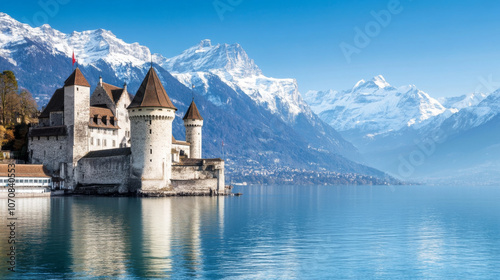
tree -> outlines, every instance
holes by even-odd
[[[21,118],[21,122],[24,123],[28,120],[36,116],[38,106],[35,100],[29,91],[25,89],[22,89],[19,95],[19,114]]]
[[[6,125],[7,117],[12,117],[12,116],[16,102],[17,96],[18,86],[16,78],[12,71],[7,70],[0,74],[0,92],[1,120],[3,125]]]

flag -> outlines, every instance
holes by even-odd
[[[72,61],[72,65],[73,67],[76,61],[74,52],[73,50]]]

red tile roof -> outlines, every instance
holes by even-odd
[[[83,86],[90,87],[90,85],[78,67],[73,72],[67,79],[64,84],[65,87],[68,86],[78,85]]]
[[[14,172],[16,177],[42,177],[49,178],[51,177],[48,172],[44,167],[43,165],[29,164],[16,164],[15,167],[15,172]],[[3,177],[8,177],[9,173],[13,173],[12,172],[8,172],[10,168],[9,169],[8,164],[0,164],[0,176]]]
[[[184,117],[183,116],[183,120],[189,119],[202,120],[204,120],[203,119],[200,114],[198,110],[196,104],[195,106],[194,100],[193,100],[188,109]]]
[[[97,107],[91,106],[90,109],[90,116],[89,127],[98,128],[105,128],[116,129],[120,128],[118,127],[116,121],[116,117],[114,125],[111,124],[110,119],[115,117],[112,111],[108,108]],[[100,120],[103,116],[106,116],[108,120],[108,124],[98,123],[94,123],[93,119],[96,114]]]
[[[168,108],[172,109],[177,110],[170,100],[156,72],[152,66],[148,72],[135,96],[128,108],[149,107],[159,107]]]

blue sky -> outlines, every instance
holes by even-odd
[[[108,29],[128,43],[137,42],[150,47],[152,51],[170,57],[206,38],[211,39],[213,43],[240,43],[268,77],[297,79],[300,91],[304,93],[311,89],[348,89],[361,79],[368,79],[381,73],[394,86],[413,84],[435,97],[460,95],[476,91],[486,92],[490,89],[500,87],[500,67],[496,67],[500,59],[500,16],[500,1],[428,1],[424,0],[306,1],[217,0],[197,1],[184,0],[116,1],[41,0],[37,1],[5,1],[1,4],[0,9],[20,21],[35,25],[46,23],[65,33],[101,28]],[[346,49],[352,51],[351,55],[345,55]],[[379,22],[373,14],[380,15]],[[358,35],[358,29],[365,35]],[[364,36],[369,40],[359,40]]]

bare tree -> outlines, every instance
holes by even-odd
[[[35,100],[32,96],[32,95],[28,90],[24,89],[22,89],[19,95],[19,114],[21,118],[21,123],[25,123],[36,115],[38,107],[38,106]]]
[[[14,113],[17,96],[18,86],[16,78],[13,72],[7,70],[0,74],[0,92],[1,120],[3,125],[7,124],[6,123],[7,117],[12,117],[13,112]]]

